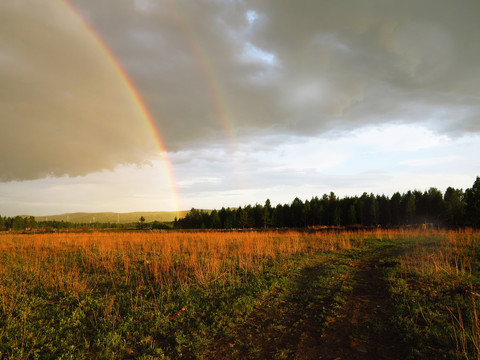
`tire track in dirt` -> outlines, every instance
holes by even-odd
[[[215,341],[215,348],[212,355],[207,358],[222,359],[294,359],[302,334],[320,337],[323,323],[328,309],[334,301],[334,296],[341,290],[344,279],[338,277],[337,267],[339,263],[334,259],[325,260],[324,256],[319,256],[296,274],[289,286],[282,288],[277,288],[260,300],[252,314],[243,324],[239,324]],[[322,286],[327,278],[330,286]]]
[[[364,359],[381,360],[398,360],[406,358],[408,350],[395,334],[393,320],[393,306],[388,291],[388,284],[383,271],[397,263],[387,259],[399,254],[399,248],[392,245],[383,245],[354,251],[349,254],[341,254],[337,257],[318,257],[308,266],[303,268],[288,288],[276,290],[269,294],[256,306],[255,310],[245,323],[237,326],[225,335],[215,341],[216,347],[208,358],[221,359],[241,359],[360,360]]]
[[[405,359],[408,349],[401,341],[399,336],[395,334],[395,327],[393,323],[393,304],[389,295],[387,281],[384,277],[386,268],[396,265],[395,261],[386,261],[384,260],[399,254],[399,249],[392,246],[383,246],[379,249],[374,249],[369,253],[363,254],[360,262],[352,265],[354,270],[352,278],[353,287],[347,301],[338,314],[330,322],[326,330],[319,339],[314,339],[310,336],[305,336],[306,342],[300,344],[295,358],[300,360],[315,359],[340,360],[359,360],[363,359],[380,360],[396,360]]]

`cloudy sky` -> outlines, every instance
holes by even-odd
[[[365,192],[390,195],[398,191],[470,187],[480,172],[480,4],[479,0],[296,0],[1,0],[0,5],[0,215],[43,215],[81,211],[144,211],[235,206],[262,203],[269,197],[273,204],[289,202],[298,195],[302,200],[333,191],[341,197]]]

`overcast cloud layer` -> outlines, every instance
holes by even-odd
[[[67,8],[58,1],[44,1],[5,0],[0,3],[0,159],[1,166],[0,180],[33,179],[51,175],[56,176],[67,175],[76,176],[103,169],[112,169],[118,164],[144,161],[146,154],[152,154],[155,148],[146,123],[119,75],[106,56],[88,35],[86,30]]]
[[[252,186],[251,176],[261,165],[264,169],[282,159],[286,164],[282,171],[271,168],[268,176],[287,181],[283,171],[299,160],[307,149],[298,144],[325,144],[335,139],[353,139],[365,129],[395,129],[404,125],[414,129],[423,129],[442,141],[476,137],[480,131],[480,2],[476,0],[340,0],[336,1],[242,0],[71,0],[72,4],[106,44],[138,89],[160,131],[181,188],[191,195],[205,189],[192,185],[199,183],[228,192],[227,182],[238,187]],[[111,62],[79,20],[64,2],[55,0],[1,0],[0,9],[0,182],[85,175],[118,168],[122,164],[142,164],[159,158],[151,133],[134,99]],[[308,157],[314,165],[308,181],[329,181],[320,171],[329,167],[324,152],[321,159]],[[337,153],[328,155],[329,160],[343,161],[340,143],[335,143]],[[266,155],[262,165],[252,159],[256,153]],[[201,171],[196,164],[196,155],[207,164]],[[402,164],[411,165],[420,160],[408,158]]]
[[[475,0],[414,0],[296,1],[282,0],[260,1],[156,1],[76,0],[76,5],[106,40],[139,87],[165,136],[169,148],[176,149],[194,141],[202,141],[222,130],[214,97],[219,96],[238,133],[265,131],[278,133],[317,134],[332,129],[354,129],[365,125],[389,122],[429,122],[432,129],[457,135],[480,130],[479,104],[480,86],[480,43],[476,35],[480,35],[480,3]]]

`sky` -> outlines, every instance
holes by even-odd
[[[1,0],[0,5],[0,215],[44,215],[88,211],[173,211],[181,209],[235,207],[258,203],[290,203],[296,196],[303,200],[333,192],[340,197],[372,193],[390,196],[397,191],[471,187],[480,172],[480,2],[476,0],[297,0]]]

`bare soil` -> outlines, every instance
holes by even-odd
[[[389,294],[384,270],[396,263],[383,260],[399,252],[392,246],[385,246],[364,253],[348,262],[349,269],[340,276],[331,271],[337,266],[345,264],[345,260],[319,258],[317,263],[313,263],[297,274],[294,286],[285,292],[280,289],[271,293],[257,305],[253,315],[230,333],[217,339],[212,359],[297,359],[301,360],[318,359],[338,360],[377,359],[405,359],[409,348],[403,344],[395,329],[392,304]],[[333,278],[330,287],[321,286],[332,272]]]
[[[393,309],[386,281],[383,277],[385,267],[394,266],[394,262],[383,262],[383,256],[392,254],[392,249],[385,249],[381,257],[377,254],[372,258],[368,257],[359,263],[354,265],[353,288],[349,297],[340,314],[329,323],[328,327],[318,340],[308,336],[304,337],[310,341],[303,346],[299,344],[297,359],[325,359],[346,360],[369,359],[378,360],[383,359],[387,360],[405,359],[408,352],[407,346],[401,342],[400,338],[396,332],[393,322]]]

